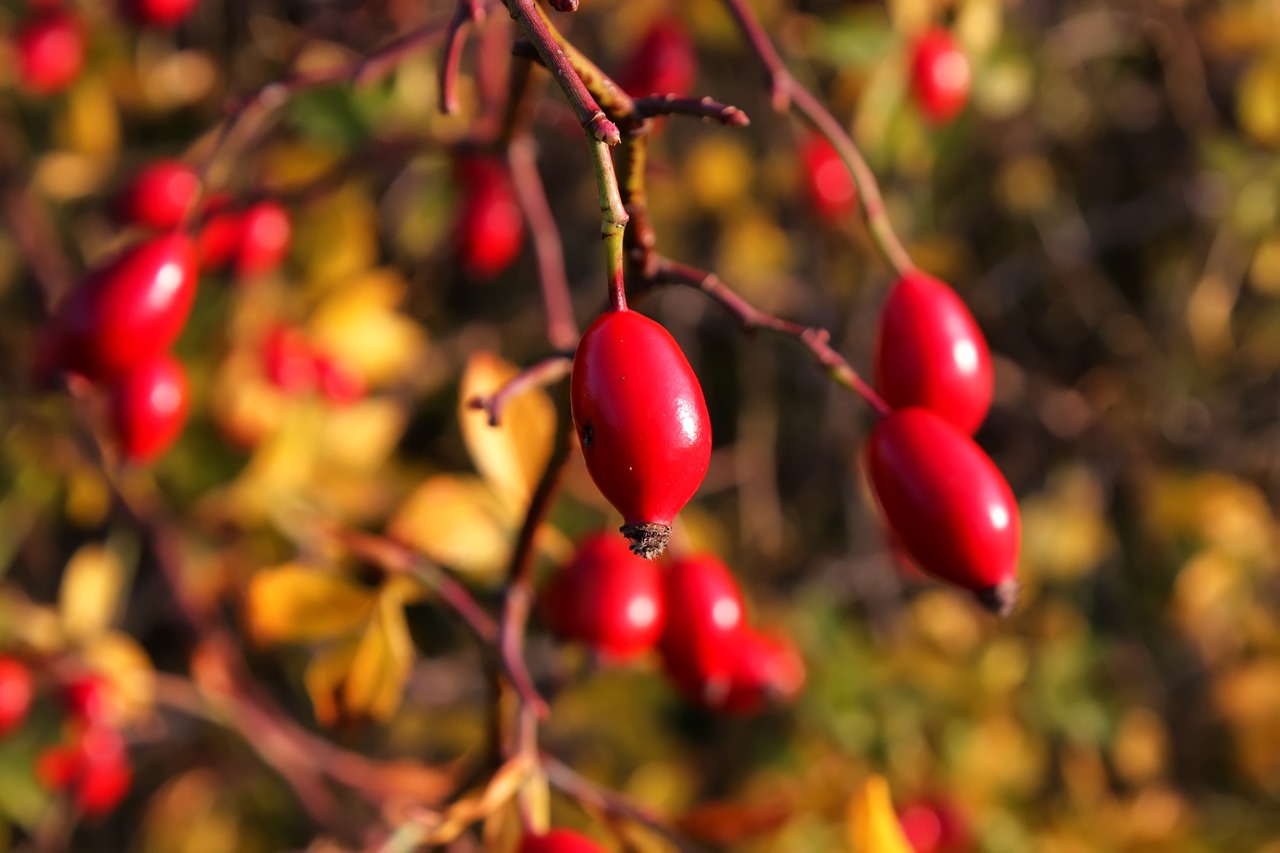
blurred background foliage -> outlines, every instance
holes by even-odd
[[[696,291],[660,291],[640,304],[682,343],[706,389],[717,447],[707,482],[677,529],[677,548],[715,550],[736,570],[759,622],[788,628],[804,652],[810,680],[797,706],[748,720],[718,718],[684,705],[647,660],[629,669],[604,669],[533,628],[529,662],[554,707],[541,742],[565,762],[664,814],[708,846],[747,851],[845,849],[849,800],[870,773],[884,774],[897,804],[937,797],[962,813],[979,851],[1280,850],[1280,597],[1276,513],[1280,492],[1280,7],[1276,0],[892,0],[753,3],[797,73],[853,132],[880,179],[891,216],[920,266],[954,284],[971,306],[997,357],[997,404],[977,438],[1010,480],[1024,510],[1023,605],[1009,621],[993,622],[967,598],[897,566],[862,485],[858,457],[870,416],[788,340],[745,337]],[[322,535],[328,524],[391,532],[467,582],[492,605],[530,490],[549,453],[560,387],[519,398],[498,430],[460,403],[549,352],[531,249],[492,282],[467,281],[455,261],[453,152],[477,116],[476,41],[465,58],[460,116],[437,114],[435,49],[414,53],[382,81],[301,92],[210,173],[214,187],[288,197],[296,236],[285,268],[248,283],[207,275],[178,353],[192,375],[194,415],[179,445],[151,469],[120,474],[155,491],[175,520],[187,587],[230,621],[263,691],[338,743],[373,756],[422,758],[464,783],[486,754],[493,703],[481,650],[429,589],[372,571]],[[138,530],[117,510],[102,470],[78,443],[67,398],[33,391],[29,374],[43,307],[12,228],[0,232],[0,572],[0,642],[77,657],[126,688],[138,780],[116,814],[74,835],[80,850],[219,851],[307,847],[316,831],[281,780],[235,734],[155,708],[155,672],[186,674],[192,643]],[[71,271],[80,271],[134,236],[113,223],[108,199],[129,173],[158,156],[207,153],[225,99],[294,72],[352,61],[407,28],[451,14],[449,3],[205,0],[177,34],[126,29],[103,1],[75,3],[92,27],[89,69],[64,96],[39,101],[14,89],[10,56],[0,56],[3,191],[33,197]],[[617,69],[650,20],[672,11],[688,26],[700,51],[696,91],[747,110],[747,130],[669,119],[654,143],[649,193],[663,253],[710,270],[763,309],[826,328],[854,366],[866,370],[877,307],[891,280],[858,222],[822,223],[805,199],[798,151],[805,129],[771,110],[761,73],[716,0],[585,0],[581,12],[555,20],[605,70]],[[558,92],[543,76],[533,128],[581,324],[603,305],[603,268],[588,151]],[[265,379],[259,353],[266,330],[286,321],[354,363],[373,393],[347,408],[284,396]],[[928,21],[949,21],[975,68],[972,104],[951,127],[931,129],[905,99],[906,36]],[[58,737],[52,713],[0,743],[0,805],[14,837],[39,825],[48,801],[31,772],[33,753]],[[545,569],[566,557],[576,536],[619,523],[576,460],[539,549]],[[555,819],[607,836],[581,809],[555,798]],[[290,196],[343,163],[346,173],[319,191]],[[0,4],[0,31],[11,31],[26,4]],[[509,40],[509,20],[497,9],[484,27]]]

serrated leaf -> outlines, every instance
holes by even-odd
[[[413,661],[413,646],[403,611],[403,603],[399,596],[385,591],[378,598],[376,609],[355,651],[342,693],[342,702],[347,713],[354,717],[367,717],[383,723],[391,718],[399,708]]]
[[[465,443],[477,469],[504,501],[521,515],[551,455],[556,422],[555,407],[549,395],[541,389],[531,390],[511,398],[503,407],[500,425],[491,427],[484,412],[469,408],[468,401],[493,393],[518,373],[517,368],[491,353],[479,352],[470,357],[462,378],[459,405],[459,418]]]
[[[251,580],[246,595],[246,619],[251,633],[259,643],[290,642],[312,642],[331,639],[356,630],[368,617],[374,606],[374,593],[339,575],[294,563],[290,563],[258,571]]]
[[[876,775],[869,778],[859,791],[855,793],[849,804],[847,816],[847,826],[851,853],[913,853],[913,848],[904,835],[892,803],[888,784],[884,777]]]
[[[485,578],[494,577],[503,570],[509,558],[514,524],[510,514],[485,483],[475,476],[440,475],[430,478],[418,487],[403,504],[388,525],[388,535],[418,550],[431,559],[460,573]]]
[[[126,569],[118,554],[100,545],[88,544],[78,549],[67,564],[59,591],[59,611],[66,636],[73,641],[84,642],[104,632],[114,620],[119,605]]]

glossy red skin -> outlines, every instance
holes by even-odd
[[[660,324],[639,313],[626,310],[605,312],[592,323],[577,346],[571,376],[571,401],[573,418],[589,473],[603,495],[621,512],[627,524],[651,523],[668,525],[699,488],[709,464],[712,445],[709,419],[700,384],[678,344]]]
[[[240,213],[238,220],[239,231],[238,240],[239,244],[235,253],[235,267],[239,276],[253,276],[271,272],[278,268],[287,256],[292,236],[291,220],[288,211],[278,202],[267,200],[255,204]]]
[[[973,839],[964,814],[953,804],[943,799],[926,798],[913,801],[903,805],[898,814],[903,833],[916,853],[967,853],[973,849]]]
[[[731,646],[732,666],[728,691],[714,707],[728,713],[746,715],[757,713],[772,705],[793,698],[803,686],[806,674],[803,660],[789,638],[776,634],[767,634],[745,627],[736,636]]]
[[[830,222],[843,221],[857,210],[858,202],[856,186],[848,169],[831,144],[822,136],[814,133],[805,140],[801,151],[806,189],[812,205],[819,217]]]
[[[69,680],[62,688],[62,701],[69,714],[81,722],[91,725],[106,723],[112,711],[114,699],[112,684],[103,676],[90,673]]]
[[[919,406],[931,409],[966,433],[973,434],[985,419],[993,397],[994,375],[989,346],[966,305],[950,286],[917,270],[902,277],[893,287],[882,308],[878,322],[875,355],[876,386],[887,403],[894,408]]]
[[[27,90],[39,95],[51,95],[65,90],[79,75],[83,68],[86,50],[84,36],[78,20],[73,14],[59,9],[50,9],[35,14],[20,26],[15,36],[19,79]]]
[[[885,416],[871,432],[865,452],[868,475],[886,522],[911,559],[927,574],[975,592],[983,592],[1015,577],[1021,530],[1018,506],[1007,482],[987,455],[972,439],[928,409],[908,407]]]
[[[367,391],[363,377],[344,362],[333,356],[321,354],[314,358],[314,367],[320,392],[325,399],[331,403],[339,406],[351,404],[363,398]]]
[[[122,4],[127,14],[135,21],[143,24],[160,27],[174,27],[186,19],[198,4],[198,0],[122,0]]]
[[[714,555],[699,555],[675,560],[664,573],[667,619],[659,644],[665,672],[678,689],[693,701],[713,707],[722,704],[739,665],[736,644],[746,629],[744,600],[736,580],[726,566]]]
[[[269,382],[281,392],[291,395],[307,394],[315,388],[318,380],[316,356],[306,338],[299,330],[285,326],[277,326],[268,332],[262,343],[263,371]]]
[[[678,96],[688,95],[696,79],[697,67],[693,44],[683,26],[675,19],[665,18],[654,21],[614,79],[623,90],[635,97],[672,94]]]
[[[924,32],[913,44],[910,75],[912,93],[917,106],[926,119],[935,124],[945,124],[954,119],[963,109],[969,98],[972,74],[970,63],[949,31],[940,27],[932,27]]]
[[[631,553],[625,540],[614,533],[600,533],[581,542],[572,560],[558,572],[544,588],[540,597],[550,627],[561,638],[586,644],[611,660],[624,661],[642,654],[656,645],[665,622],[665,600],[661,567]]]
[[[505,164],[497,158],[474,156],[461,159],[458,166],[464,201],[457,227],[459,255],[464,272],[471,279],[481,281],[491,279],[511,266],[518,256],[523,243],[525,226],[512,180]]]
[[[182,225],[189,210],[198,202],[201,192],[201,181],[194,169],[180,160],[161,160],[150,164],[137,173],[123,193],[119,205],[120,213],[127,221],[158,230],[175,229]]]
[[[91,725],[80,732],[75,742],[50,747],[40,754],[36,762],[35,775],[46,788],[57,791],[72,788],[74,804],[86,817],[99,817],[112,811],[127,793],[133,778],[125,743],[118,730],[104,726]]]
[[[19,728],[26,719],[30,710],[34,693],[34,685],[31,673],[27,666],[12,658],[0,656],[0,737],[6,736]]]
[[[542,835],[524,835],[518,849],[518,853],[607,853],[604,849],[584,835],[565,829],[553,829]]]
[[[58,317],[63,337],[64,366],[93,380],[116,377],[166,351],[180,335],[194,301],[197,280],[196,257],[193,241],[179,233],[168,233],[139,242],[83,279],[63,304]]]
[[[136,463],[150,462],[168,450],[182,433],[189,412],[190,394],[185,371],[180,363],[166,353],[135,367],[117,380],[110,389],[110,406],[113,429],[125,458]]]

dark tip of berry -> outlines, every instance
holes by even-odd
[[[620,530],[630,541],[630,547],[633,553],[645,559],[653,559],[659,556],[665,549],[670,537],[671,529],[670,525],[657,523],[647,522],[643,523],[623,525]]]
[[[975,593],[976,597],[983,607],[993,614],[1002,617],[1008,617],[1015,608],[1018,600],[1019,590],[1019,583],[1014,579],[1010,578],[990,587],[986,588]]]

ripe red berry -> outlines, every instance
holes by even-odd
[[[19,78],[27,90],[39,95],[51,95],[66,89],[82,71],[85,57],[85,41],[78,19],[68,11],[52,8],[35,14],[20,26],[16,34]]]
[[[918,37],[912,48],[910,79],[912,92],[918,108],[929,121],[935,124],[944,124],[955,118],[967,103],[971,84],[971,68],[968,60],[949,31],[940,27],[931,27]]]
[[[824,220],[835,222],[841,221],[857,209],[857,190],[851,174],[830,142],[820,135],[812,134],[803,144],[801,153],[807,191],[815,212]]]
[[[141,24],[159,27],[175,27],[189,16],[197,4],[199,0],[123,0],[124,11],[135,21]]]
[[[336,405],[347,405],[360,399],[367,393],[364,378],[348,364],[335,356],[324,354],[317,354],[314,361],[314,367],[320,392],[326,400]]]
[[[69,714],[77,720],[90,726],[108,723],[115,712],[116,695],[114,685],[105,677],[95,673],[88,673],[71,679],[63,685],[61,693],[62,701]]]
[[[239,276],[252,276],[271,272],[278,268],[288,254],[292,233],[291,221],[288,211],[278,202],[267,200],[252,205],[239,215],[239,243],[235,258],[235,269]]]
[[[582,834],[564,829],[553,829],[542,835],[529,834],[522,838],[517,853],[605,853],[604,849]]]
[[[679,96],[688,95],[695,81],[697,69],[693,45],[683,26],[676,19],[662,18],[652,24],[614,79],[625,92],[636,97],[673,94]]]
[[[21,726],[30,711],[34,690],[32,675],[26,665],[10,657],[0,657],[0,737],[6,736]]]
[[[1016,603],[1017,585],[1015,575],[1020,539],[1020,517],[1018,507],[1008,484],[988,456],[971,439],[935,413],[924,408],[906,408],[887,415],[874,427],[865,450],[870,482],[887,524],[906,552],[926,573],[974,592],[986,608],[1006,616]]]
[[[519,254],[524,238],[524,222],[510,175],[505,163],[494,157],[470,156],[459,160],[459,177],[464,201],[457,228],[457,237],[461,262],[465,274],[471,279],[481,281],[492,278],[508,268]]]
[[[161,160],[150,164],[136,174],[121,195],[118,205],[120,215],[128,221],[158,230],[175,229],[182,225],[189,210],[198,202],[201,192],[201,181],[194,169],[180,160]]]
[[[270,330],[264,340],[262,347],[263,370],[269,382],[285,394],[294,395],[307,394],[315,388],[317,381],[317,366],[315,354],[303,334],[296,329],[281,325]]]
[[[551,627],[560,637],[589,645],[608,658],[620,661],[632,658],[652,648],[658,641],[665,619],[662,571],[658,566],[631,553],[624,540],[612,534],[596,534],[580,543],[573,559],[554,576],[540,594],[544,612]]]
[[[216,193],[208,198],[197,240],[199,267],[202,271],[213,271],[229,265],[237,250],[241,232],[240,214],[232,209],[233,197],[226,193]]]
[[[720,707],[730,690],[735,673],[740,663],[735,645],[746,628],[744,601],[738,585],[729,569],[716,557],[708,554],[675,560],[665,573],[666,625],[659,643],[665,672],[680,691],[694,701],[712,707]]]
[[[728,690],[713,708],[735,714],[754,714],[771,705],[776,705],[791,699],[802,689],[806,675],[804,663],[791,640],[781,634],[766,634],[744,626],[729,645],[731,664]]]
[[[110,389],[110,407],[113,428],[124,457],[133,462],[149,462],[166,452],[180,435],[185,424],[189,408],[189,387],[182,364],[167,354],[162,354],[134,367],[115,381]]]
[[[165,351],[177,339],[185,323],[194,299],[197,280],[195,250],[189,237],[172,232],[137,243],[82,280],[61,307],[59,318],[63,336],[64,366],[93,379],[117,376]]]
[[[879,315],[875,353],[876,386],[891,408],[921,406],[933,410],[961,430],[972,435],[988,414],[993,394],[993,369],[987,341],[964,303],[950,286],[917,270],[902,277],[891,290]]]
[[[624,516],[622,531],[632,542],[632,551],[648,559],[657,556],[665,547],[674,517],[699,488],[708,466],[712,447],[709,419],[699,381],[674,339],[661,325],[641,314],[625,309],[607,311],[595,320],[582,337],[575,354],[571,378],[572,415],[589,473],[600,491]]]
[[[898,812],[899,821],[904,834],[916,853],[966,853],[972,849],[973,841],[965,815],[952,803],[937,796],[915,800],[904,805]]]
[[[50,747],[38,756],[35,769],[38,780],[48,789],[58,791],[71,788],[76,807],[88,817],[99,817],[113,810],[127,793],[133,778],[125,743],[118,730],[106,726],[91,725],[81,731],[74,742]]]

